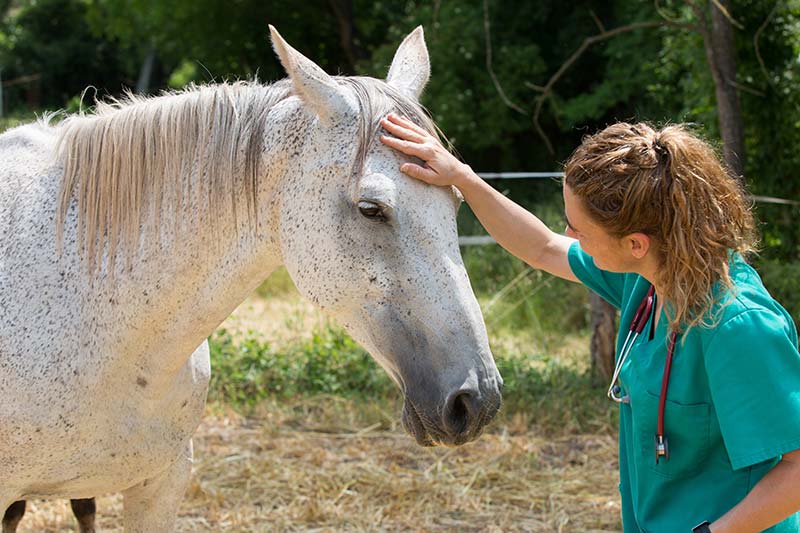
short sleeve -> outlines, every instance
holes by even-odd
[[[580,247],[579,242],[575,241],[568,250],[568,261],[574,275],[585,285],[619,310],[622,306],[623,294],[625,282],[625,275],[620,273],[614,273],[601,270],[595,264],[593,258],[584,252]]]
[[[800,355],[793,340],[793,328],[783,316],[763,308],[746,310],[729,319],[718,327],[704,354],[712,400],[716,411],[724,443],[734,470],[745,468],[800,448]]]

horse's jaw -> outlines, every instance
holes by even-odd
[[[449,329],[432,318],[409,315],[405,307],[398,309],[390,305],[368,305],[354,313],[335,317],[355,340],[360,343],[385,370],[397,385],[404,399],[401,421],[407,432],[422,446],[459,446],[478,438],[486,424],[495,416],[501,404],[502,379],[496,370],[482,321]],[[448,316],[452,323],[460,323],[458,312]]]

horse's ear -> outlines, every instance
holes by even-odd
[[[337,82],[317,65],[288,44],[273,26],[269,25],[273,47],[294,86],[296,92],[303,102],[311,108],[323,123],[330,124],[335,116],[347,113],[352,107],[349,103],[344,92]]]
[[[422,92],[430,76],[430,63],[428,51],[425,43],[422,25],[418,27],[404,39],[396,52],[386,79],[387,83],[399,89],[414,99],[418,99]]]

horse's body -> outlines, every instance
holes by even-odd
[[[208,349],[206,343],[176,369],[166,370],[169,358],[148,355],[145,351],[159,333],[140,320],[131,325],[151,338],[116,340],[125,331],[113,322],[129,319],[132,309],[141,312],[147,298],[132,295],[133,283],[120,284],[127,292],[91,290],[78,262],[58,259],[54,246],[42,246],[55,238],[53,219],[57,203],[60,178],[52,161],[58,131],[39,124],[16,129],[0,137],[0,151],[24,171],[0,181],[1,198],[0,227],[7,231],[0,275],[2,320],[0,324],[0,419],[4,431],[0,432],[0,471],[12,473],[0,488],[0,494],[19,482],[25,486],[24,496],[41,498],[62,495],[84,498],[119,489],[121,483],[130,486],[156,475],[168,456],[173,463],[188,444],[186,437],[194,431],[202,415],[209,373]],[[169,383],[159,383],[161,371],[169,372]],[[76,252],[65,250],[67,257]],[[149,290],[145,283],[140,292]]]
[[[0,137],[0,471],[0,510],[21,498],[88,498],[106,492],[124,491],[126,529],[159,532],[171,528],[191,470],[191,436],[202,416],[209,375],[207,336],[274,269],[284,264],[300,290],[341,323],[393,377],[405,395],[404,424],[421,444],[459,444],[476,437],[498,408],[500,379],[491,357],[481,316],[458,253],[453,192],[420,184],[398,174],[401,157],[373,140],[377,120],[391,109],[425,121],[415,101],[427,78],[427,53],[418,30],[401,45],[386,83],[368,79],[332,79],[273,34],[273,41],[293,83],[220,85],[101,109],[97,117],[76,116],[55,127],[42,123],[13,129]]]

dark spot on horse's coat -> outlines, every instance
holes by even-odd
[[[141,387],[141,388],[145,388],[148,384],[148,382],[143,376],[139,376],[136,381],[137,385]]]
[[[188,400],[184,400],[181,406],[181,408],[185,408],[188,403]]]

